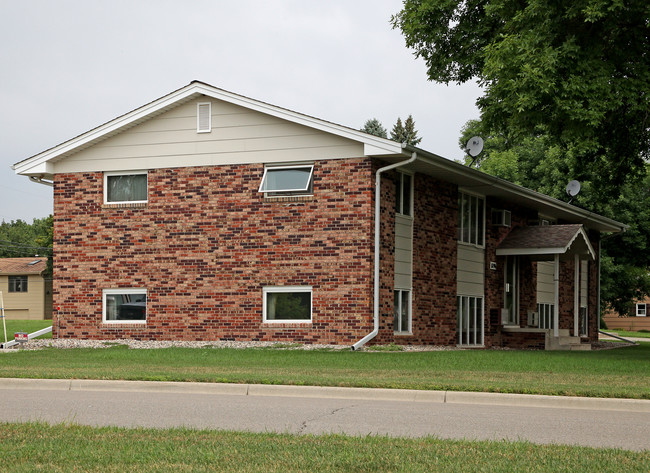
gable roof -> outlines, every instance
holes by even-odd
[[[199,81],[193,82],[164,96],[56,146],[17,163],[12,166],[16,173],[29,176],[51,176],[52,170],[48,163],[95,144],[156,116],[179,105],[201,96],[205,96],[243,107],[295,123],[363,143],[365,154],[374,156],[391,155],[402,155],[403,149],[402,144],[303,114],[220,89]]]
[[[496,250],[496,255],[521,255],[536,256],[540,259],[546,259],[552,255],[568,256],[577,254],[590,256],[595,259],[595,252],[581,224],[570,224],[567,225],[527,226],[514,228],[499,245]]]
[[[458,163],[422,149],[365,133],[360,131],[226,91],[199,81],[194,81],[185,86],[63,143],[17,163],[12,166],[16,173],[38,179],[52,179],[55,162],[118,134],[182,104],[203,96],[209,97],[354,141],[362,144],[364,155],[395,163],[409,158],[415,152],[418,159],[406,168],[429,175],[456,184],[461,188],[486,196],[492,196],[521,204],[549,216],[570,222],[578,222],[601,232],[618,232],[626,230],[627,226],[619,222],[585,210]]]
[[[0,275],[14,275],[37,274],[42,273],[46,268],[46,258],[32,257],[26,258],[0,258]]]

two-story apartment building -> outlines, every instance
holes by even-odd
[[[553,347],[569,334],[586,343],[597,338],[600,234],[625,230],[625,225],[418,149],[235,94],[195,81],[188,85],[79,136],[14,165],[15,172],[54,186],[54,337],[163,339],[168,340],[267,340],[346,344],[359,348],[366,343],[433,344],[471,346]]]

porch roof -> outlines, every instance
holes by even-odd
[[[527,226],[513,229],[498,246],[496,250],[496,255],[525,255],[530,256],[537,260],[551,259],[556,255],[567,257],[575,255],[590,256],[595,260],[595,253],[582,224],[571,224],[569,225]]]

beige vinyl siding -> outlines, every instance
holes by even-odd
[[[478,248],[472,245],[467,245],[460,243],[458,245],[457,284],[457,291],[458,295],[473,296],[478,296],[482,297],[484,294],[484,279],[485,257],[485,252],[483,248]]]
[[[353,141],[231,104],[212,99],[212,133],[197,133],[197,102],[207,102],[204,96],[161,114],[131,128],[56,162],[54,166],[54,173],[146,169],[185,166],[279,162],[354,157],[363,156],[363,145]]]
[[[554,262],[541,261],[537,263],[537,304],[554,304],[554,295],[555,291],[554,286]]]
[[[28,275],[28,292],[21,293],[9,292],[8,287],[8,281],[9,277],[5,275],[0,276],[0,290],[3,296],[6,320],[41,320],[45,318],[45,281],[41,275]]]
[[[413,218],[396,214],[395,219],[395,276],[394,287],[400,289],[411,289],[412,281],[412,270],[413,248],[412,238],[413,228]]]

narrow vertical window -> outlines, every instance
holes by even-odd
[[[396,194],[395,209],[396,213],[407,216],[412,216],[412,175],[400,172],[398,172],[398,177],[396,183]]]
[[[211,103],[197,103],[197,133],[207,133],[211,132]]]
[[[461,193],[459,193],[458,202],[458,241],[464,243],[472,244],[478,246],[484,246],[485,220],[485,203],[482,197]]]
[[[398,334],[406,334],[411,332],[411,310],[410,291],[406,290],[394,290],[394,332]]]

